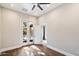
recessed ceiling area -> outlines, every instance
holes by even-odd
[[[61,5],[63,4],[61,3],[12,3],[14,4],[8,3],[1,3],[0,6],[6,8],[10,9],[21,12],[28,15],[40,17],[39,16],[46,14],[44,13],[47,13],[52,10],[56,8]]]

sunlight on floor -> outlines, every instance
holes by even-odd
[[[30,46],[30,47],[36,50],[41,51],[39,48],[34,45]]]
[[[43,52],[37,52],[38,54],[45,55],[45,53]]]
[[[25,53],[25,55],[29,56],[40,55],[45,55],[45,53],[43,52],[37,47],[34,45],[32,45],[28,47],[24,47],[23,49]],[[21,55],[21,54],[20,53],[20,55]]]

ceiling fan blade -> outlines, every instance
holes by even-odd
[[[35,5],[33,5],[32,10],[35,8]]]
[[[38,4],[37,6],[42,10],[44,9]]]

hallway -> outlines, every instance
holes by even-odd
[[[42,45],[29,45],[27,46],[23,46],[23,47],[12,50],[3,52],[2,53],[1,57],[2,56],[64,56],[64,55],[60,53],[50,49]]]

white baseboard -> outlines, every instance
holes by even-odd
[[[4,48],[0,49],[0,53],[4,51],[6,51],[14,49],[19,48],[25,45],[28,45],[26,44],[23,44],[15,46]]]
[[[58,51],[58,52],[63,54],[67,56],[76,56],[74,55],[69,53],[61,50],[53,47],[49,45],[47,45],[47,47],[53,50]]]

